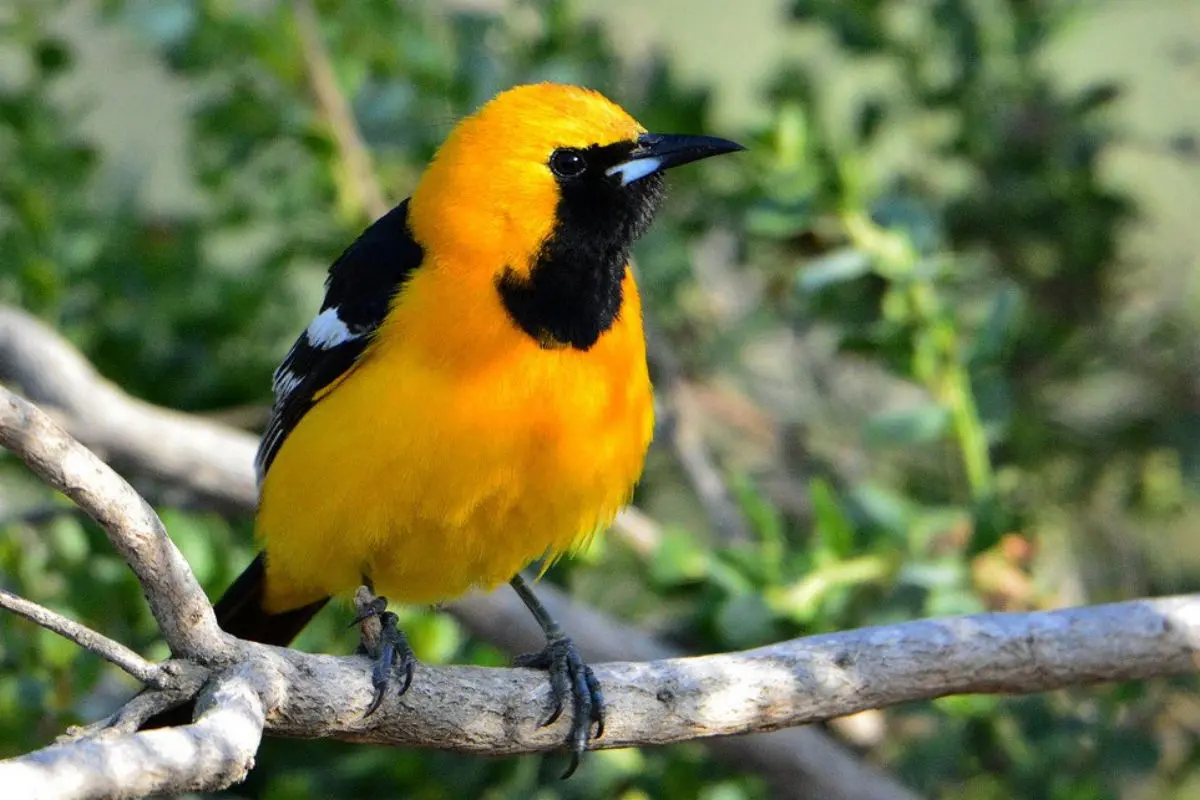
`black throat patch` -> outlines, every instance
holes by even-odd
[[[497,279],[497,289],[512,321],[545,348],[570,347],[585,352],[615,323],[622,306],[622,282],[633,242],[647,229],[663,196],[663,175],[655,173],[626,186],[604,174],[607,169],[626,160],[635,145],[630,141],[600,147],[596,146],[572,152],[582,157],[585,167],[579,175],[558,178],[560,193],[555,228],[537,254],[527,276],[521,275],[509,265]]]

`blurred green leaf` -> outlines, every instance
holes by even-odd
[[[56,517],[47,526],[46,533],[50,536],[51,547],[57,556],[67,564],[78,565],[90,555],[91,549],[82,525],[79,519],[73,516],[64,514]]]
[[[1006,283],[999,287],[990,305],[984,322],[972,343],[970,361],[974,364],[1000,360],[1009,344],[1018,325],[1023,308],[1023,299],[1019,287]]]
[[[818,260],[806,263],[799,273],[798,287],[805,292],[819,291],[829,285],[859,278],[869,273],[872,266],[871,258],[863,252],[851,249],[832,252]]]
[[[890,532],[906,536],[914,513],[909,500],[883,486],[871,484],[861,484],[853,489],[851,499],[864,516],[870,523]]]
[[[744,649],[769,643],[776,632],[773,614],[759,594],[745,593],[731,597],[721,604],[715,620],[721,636],[733,648]]]
[[[937,440],[943,438],[947,432],[950,421],[950,413],[943,406],[927,403],[916,407],[878,414],[871,418],[866,429],[867,439],[872,445],[896,447],[909,446]]]
[[[667,587],[701,579],[707,573],[709,560],[706,551],[694,539],[691,535],[681,531],[668,531],[664,534],[651,562],[651,578],[659,585]]]
[[[823,547],[831,556],[846,557],[853,553],[855,534],[854,524],[842,507],[834,490],[828,482],[816,477],[808,486],[816,523],[816,532]]]

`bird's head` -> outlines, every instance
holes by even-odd
[[[733,142],[715,137],[649,133],[623,109],[596,92],[574,86],[541,84],[515,87],[497,96],[454,129],[424,174],[411,200],[410,223],[415,237],[428,252],[443,254],[458,268],[493,282],[512,320],[548,347],[566,345],[587,350],[612,323],[620,309],[622,280],[632,244],[648,227],[663,195],[663,170],[707,157],[744,149]]]

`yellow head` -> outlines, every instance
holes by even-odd
[[[632,242],[647,228],[662,196],[662,169],[741,148],[733,142],[709,137],[650,134],[624,110],[596,92],[573,86],[539,84],[513,88],[497,96],[454,129],[424,174],[412,198],[408,221],[416,241],[445,269],[464,281],[485,279],[494,285],[512,321],[543,343],[588,349],[613,322],[621,304],[621,283]]]

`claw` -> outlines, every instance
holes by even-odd
[[[404,695],[411,685],[415,670],[416,658],[404,634],[398,627],[398,618],[396,614],[386,610],[387,598],[372,595],[366,586],[359,589],[355,597],[355,604],[358,612],[354,624],[359,624],[362,634],[360,651],[374,660],[372,672],[373,697],[364,714],[364,719],[372,715],[381,705],[392,682],[393,667],[398,664],[405,678],[397,694]]]
[[[410,650],[409,657],[404,660],[403,667],[405,678],[403,683],[397,693],[401,697],[407,692],[411,685],[414,676],[416,659],[412,656]]]
[[[550,683],[552,707],[549,714],[539,727],[546,727],[557,721],[562,714],[569,694],[573,712],[567,744],[571,752],[571,760],[562,778],[569,778],[577,769],[590,738],[598,738],[604,731],[603,695],[599,683],[591,669],[583,661],[576,647],[569,638],[559,635],[550,639],[543,651],[518,657],[514,662],[516,666],[547,670]],[[594,724],[597,728],[595,737],[590,736]]]
[[[553,706],[550,713],[538,726],[539,729],[548,727],[555,723],[561,716],[564,709],[564,705],[560,697],[555,696],[553,700]]]
[[[376,596],[363,604],[358,613],[352,621],[347,627],[349,628],[361,625],[364,621],[380,615],[386,610],[388,602],[387,598],[382,596]]]
[[[363,714],[363,719],[370,717],[380,706],[386,694],[386,682],[381,684],[376,684],[372,700]]]
[[[575,773],[581,761],[581,751],[572,750],[570,760],[568,767],[560,777],[560,780],[567,780]]]
[[[598,739],[603,736],[605,729],[603,693],[599,682],[590,666],[584,664],[584,673],[587,687],[593,702],[590,723],[595,723],[596,731],[593,738]]]

